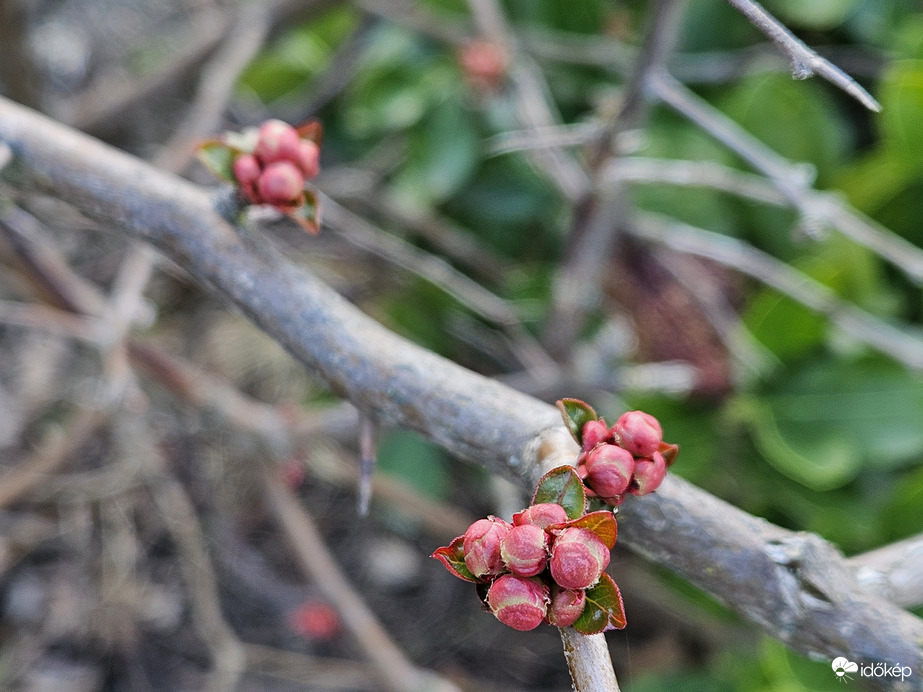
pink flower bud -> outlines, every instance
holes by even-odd
[[[522,631],[528,631],[540,625],[547,613],[548,588],[539,581],[517,577],[512,575],[503,575],[494,581],[488,591],[487,600],[489,608],[498,620],[515,629]]]
[[[514,514],[513,519],[513,524],[517,526],[530,524],[545,529],[552,525],[566,522],[569,518],[566,512],[562,506],[556,503],[539,503],[529,507],[521,512]]]
[[[589,421],[584,425],[582,433],[582,444],[583,450],[587,452],[591,450],[598,444],[605,441],[611,437],[611,433],[604,420],[599,420]]]
[[[320,150],[317,144],[310,140],[299,140],[297,162],[306,179],[308,180],[312,179],[318,175],[320,168],[319,157],[320,159]]]
[[[549,624],[558,627],[567,627],[573,625],[583,612],[586,601],[586,591],[567,589],[554,586],[552,590],[551,600],[548,609],[546,620]]]
[[[259,163],[253,155],[247,154],[242,154],[235,159],[233,165],[233,170],[236,180],[243,185],[251,185],[255,184],[261,173],[261,168]]]
[[[620,417],[612,429],[620,445],[637,457],[649,457],[657,451],[662,439],[662,429],[656,418],[651,415],[641,411],[629,411]]]
[[[655,452],[650,459],[640,459],[636,462],[632,486],[629,492],[635,495],[644,495],[654,492],[661,484],[666,474],[666,465],[664,457],[661,453]]]
[[[300,138],[294,127],[280,120],[272,119],[264,122],[259,129],[258,140],[253,152],[256,158],[264,165],[282,161],[288,161],[294,163],[299,160],[299,146]]]
[[[570,527],[561,531],[552,543],[550,566],[552,578],[559,586],[569,589],[586,589],[593,585],[610,561],[610,551],[599,537],[590,530],[577,527]]]
[[[635,469],[635,460],[631,453],[621,447],[609,444],[597,446],[588,456],[585,463],[586,471],[585,483],[598,495],[604,498],[614,498],[626,492]]]
[[[259,194],[264,203],[276,206],[297,206],[304,189],[304,177],[297,167],[287,160],[268,164],[261,174],[258,183]]]
[[[522,577],[533,577],[543,571],[547,563],[548,538],[544,530],[538,526],[530,524],[525,524],[517,526],[513,526],[501,542],[501,555],[504,562],[513,574]]]
[[[467,567],[475,577],[493,576],[499,574],[506,569],[501,556],[501,543],[512,527],[506,522],[500,519],[490,517],[478,520],[469,527],[464,536],[463,543],[464,560]]]

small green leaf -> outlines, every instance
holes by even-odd
[[[464,555],[463,546],[464,536],[459,536],[452,541],[448,546],[438,548],[430,557],[438,560],[454,575],[466,581],[478,583],[479,581],[471,572],[467,567],[464,561]]]
[[[197,152],[197,156],[204,166],[219,178],[227,182],[235,182],[233,171],[233,164],[237,154],[236,150],[221,140],[214,139],[206,141],[199,145]]]
[[[538,484],[530,504],[549,503],[555,503],[561,505],[570,519],[577,519],[585,513],[586,496],[585,487],[573,467],[565,465],[553,469],[544,475]]]
[[[616,584],[607,573],[603,573],[596,585],[586,591],[586,604],[583,612],[573,626],[579,632],[586,634],[594,634],[613,629],[623,629],[626,625],[626,621],[621,594]]]
[[[568,522],[565,524],[557,525],[552,528],[568,528],[572,527],[588,529],[598,536],[610,550],[615,546],[617,535],[617,522],[611,510],[601,510],[588,513],[583,516]]]
[[[582,445],[582,431],[587,422],[597,420],[598,417],[594,409],[587,403],[581,400],[572,398],[565,398],[558,401],[557,405],[562,414],[563,419],[569,431],[577,442]]]

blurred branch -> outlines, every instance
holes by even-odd
[[[797,79],[805,79],[816,73],[857,100],[870,110],[877,112],[881,110],[881,105],[864,89],[842,70],[823,58],[796,37],[780,22],[773,17],[758,3],[753,0],[727,0],[731,5],[745,16],[751,23],[784,51],[791,59],[793,76]]]
[[[909,608],[916,608],[923,604],[923,535],[918,535],[851,558],[847,561],[855,572],[857,581],[868,589],[901,606]]]
[[[810,309],[828,317],[834,325],[847,335],[886,354],[910,368],[923,370],[923,338],[901,330],[840,299],[833,290],[787,264],[735,238],[697,228],[663,216],[649,213],[638,214],[629,230],[638,237],[659,243],[678,251],[707,258],[751,276],[797,301]]]
[[[287,538],[301,570],[340,613],[344,623],[380,675],[383,686],[394,692],[428,689],[444,692],[456,690],[454,685],[414,666],[403,654],[362,599],[357,594],[325,546],[322,537],[310,516],[297,499],[272,473],[264,473],[264,486],[268,506]]]
[[[576,449],[555,408],[469,371],[399,338],[362,313],[301,267],[296,267],[277,251],[268,237],[235,228],[216,211],[214,195],[6,100],[0,98],[0,140],[11,145],[19,174],[13,183],[54,191],[55,195],[132,236],[153,243],[200,282],[232,302],[338,393],[387,424],[409,428],[458,455],[531,488],[544,465],[572,459]],[[861,660],[899,660],[923,672],[923,621],[860,587],[840,554],[817,536],[790,532],[749,515],[672,475],[653,496],[631,499],[620,516],[620,540],[635,551],[671,569],[796,650],[829,658],[846,652]]]
[[[665,72],[661,71],[652,75],[648,85],[651,91],[666,104],[704,130],[737,154],[769,179],[790,204],[809,221],[822,220],[832,225],[854,241],[871,249],[898,267],[917,283],[923,283],[923,250],[865,217],[834,195],[817,191],[811,187],[814,173],[812,167],[791,163],[744,130],[735,122],[687,89]],[[708,173],[711,180],[724,179],[720,184],[730,191],[747,190],[747,196],[754,196],[754,178],[735,177],[736,183],[715,168],[707,169],[705,163],[699,172]],[[773,201],[766,194],[761,201]]]

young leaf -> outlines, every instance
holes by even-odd
[[[213,139],[200,144],[197,151],[197,157],[208,170],[225,182],[234,182],[233,165],[237,152],[221,140]]]
[[[322,126],[319,120],[311,120],[297,127],[296,130],[300,138],[312,141],[319,146],[322,144]]]
[[[290,218],[301,226],[304,230],[315,236],[320,231],[320,202],[313,190],[307,189],[304,193],[304,203],[287,213]]]
[[[586,604],[583,612],[573,626],[578,631],[584,634],[594,634],[613,629],[621,629],[626,626],[626,622],[621,595],[617,586],[610,576],[604,572],[595,586],[586,591]]]
[[[442,562],[446,569],[459,578],[471,582],[478,583],[479,581],[471,572],[465,564],[463,546],[464,536],[458,536],[447,546],[439,548],[430,556]]]
[[[586,496],[585,487],[573,467],[565,465],[553,469],[542,477],[537,486],[530,504],[549,503],[555,503],[561,505],[570,519],[576,519],[582,516],[585,510]]]
[[[553,526],[552,531],[561,528],[576,527],[590,530],[597,535],[610,550],[614,547],[617,536],[617,522],[611,510],[601,510],[592,512],[564,524]]]
[[[557,401],[557,406],[561,412],[564,421],[569,431],[578,444],[582,445],[583,433],[583,429],[586,423],[598,419],[596,412],[589,404],[578,399],[570,398],[565,398]]]

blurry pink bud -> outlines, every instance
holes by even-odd
[[[591,450],[598,444],[607,440],[611,435],[610,431],[603,419],[589,421],[584,425],[582,433],[582,444],[583,450],[587,452]]]
[[[288,620],[289,627],[297,634],[305,638],[313,640],[327,640],[339,633],[341,627],[339,615],[329,604],[321,601],[310,600],[302,603],[296,609],[289,613]]]
[[[293,163],[286,161],[281,161],[269,164],[263,171],[258,182],[259,193],[264,203],[276,206],[296,206],[304,190],[304,177],[297,167]]]
[[[552,577],[559,586],[569,589],[586,589],[593,585],[610,561],[610,551],[599,537],[590,530],[577,527],[571,527],[563,530],[554,540],[551,551],[550,569]]]
[[[299,159],[299,146],[300,138],[294,127],[280,120],[272,119],[264,122],[259,129],[258,140],[253,152],[256,157],[264,165],[282,161],[289,161],[295,164]]]
[[[557,627],[567,627],[573,625],[583,612],[586,601],[586,591],[566,589],[555,586],[552,590],[551,600],[546,617],[548,623]]]
[[[500,574],[505,568],[501,555],[501,543],[512,527],[506,521],[492,517],[478,520],[471,525],[464,535],[463,548],[465,565],[476,578]]]
[[[236,180],[243,185],[251,185],[255,184],[261,173],[261,168],[257,160],[253,155],[247,154],[242,154],[235,159],[233,165],[233,170]]]
[[[635,460],[631,453],[621,447],[609,444],[605,444],[596,448],[587,456],[585,464],[586,472],[585,483],[598,495],[605,498],[613,498],[626,492],[635,469]]]
[[[566,522],[569,518],[566,512],[562,506],[556,503],[539,503],[529,507],[521,512],[514,514],[513,519],[513,523],[517,526],[530,524],[545,529],[552,525]]]
[[[548,589],[538,581],[509,575],[503,575],[494,581],[488,592],[487,601],[491,611],[504,624],[521,631],[528,631],[538,626],[546,616]]]
[[[666,464],[663,456],[660,452],[655,452],[650,459],[640,459],[636,462],[632,486],[629,492],[635,495],[644,495],[654,492],[661,484],[666,474]]]
[[[620,417],[612,429],[620,445],[637,457],[649,457],[657,451],[662,440],[662,428],[656,418],[651,415],[641,411],[629,411]]]
[[[543,571],[547,563],[548,538],[544,530],[538,526],[530,524],[525,524],[517,526],[513,526],[501,542],[501,555],[504,562],[513,574],[522,577],[532,577]]]
[[[299,140],[297,162],[306,179],[310,180],[318,175],[320,168],[319,157],[320,159],[320,150],[317,144],[310,140]]]

